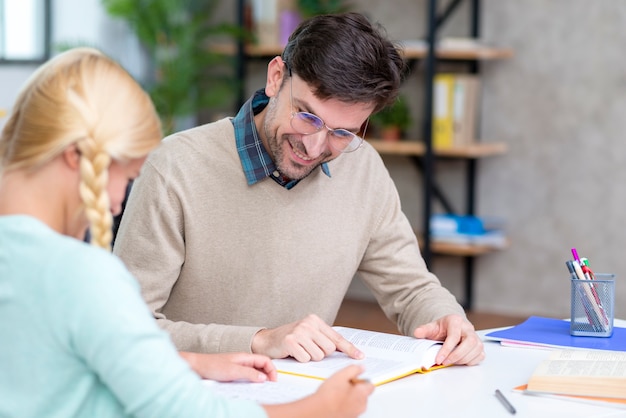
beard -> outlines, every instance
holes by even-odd
[[[331,153],[325,152],[317,157],[317,163],[304,165],[292,160],[288,155],[289,151],[288,148],[292,148],[302,155],[307,155],[306,151],[301,139],[303,135],[299,134],[294,135],[284,134],[278,137],[278,126],[275,122],[277,118],[277,102],[278,96],[271,98],[266,108],[266,115],[264,120],[263,129],[269,149],[268,151],[278,170],[281,174],[293,180],[300,180],[306,177],[315,169],[323,163],[331,160]]]

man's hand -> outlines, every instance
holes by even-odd
[[[205,354],[186,352],[178,352],[189,364],[193,370],[203,378],[225,382],[237,380],[247,380],[252,382],[277,381],[277,373],[275,367],[272,362],[268,357],[262,355],[245,353],[235,353]]]
[[[475,365],[481,362],[485,357],[484,348],[482,342],[476,333],[472,324],[466,319],[459,315],[452,314],[416,328],[413,335],[417,338],[425,338],[444,342],[436,358],[437,364],[450,365],[450,364],[467,365]]]
[[[361,359],[365,356],[355,346],[345,339],[317,316],[312,314],[301,320],[275,328],[261,330],[254,336],[252,344],[252,352],[266,355],[272,358],[284,358],[290,356],[301,362],[318,361],[322,359],[336,351],[340,351],[355,359]]]

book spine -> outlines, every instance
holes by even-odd
[[[454,145],[454,109],[453,107],[455,75],[441,73],[435,75],[434,82],[434,101],[433,124],[433,147],[438,148],[448,148]]]

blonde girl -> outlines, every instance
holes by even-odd
[[[362,370],[355,365],[340,372],[309,397],[290,404],[267,406],[216,397],[201,382],[200,377],[222,380],[244,379],[256,382],[276,379],[275,369],[268,357],[243,353],[212,355],[177,352],[165,332],[160,330],[141,297],[137,282],[110,251],[112,216],[120,212],[128,182],[138,175],[147,154],[159,144],[161,133],[159,121],[149,97],[125,70],[97,50],[80,48],[60,54],[36,71],[22,90],[0,138],[0,394],[0,416],[7,417],[149,417],[259,417],[356,416],[364,410],[372,385],[350,383]],[[88,227],[93,246],[81,241]]]

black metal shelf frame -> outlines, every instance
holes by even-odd
[[[426,39],[428,47],[424,67],[424,80],[425,84],[423,137],[425,142],[425,153],[422,159],[414,158],[423,173],[423,218],[422,255],[427,265],[431,268],[433,257],[430,232],[430,220],[432,213],[433,197],[437,198],[448,213],[456,213],[441,189],[435,182],[434,169],[436,159],[433,153],[432,141],[433,131],[432,119],[433,113],[433,87],[437,61],[435,50],[438,30],[456,10],[463,0],[452,0],[441,13],[437,13],[438,0],[428,0],[427,7],[427,30]],[[470,215],[475,214],[475,204],[477,165],[476,158],[466,158],[465,214]],[[471,310],[473,303],[474,261],[474,256],[464,256],[464,300],[463,305],[466,310]],[[470,0],[470,38],[480,38],[480,0]],[[469,65],[469,73],[479,74],[479,64],[477,60],[470,60]]]

